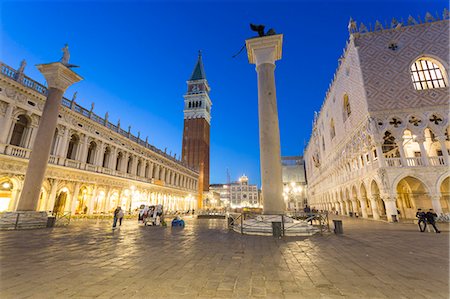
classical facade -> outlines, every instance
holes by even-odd
[[[130,128],[126,130],[108,121],[108,114],[103,118],[93,112],[93,106],[89,109],[83,108],[75,102],[76,94],[72,100],[63,98],[45,178],[37,210],[58,213],[85,214],[108,213],[116,207],[121,206],[127,211],[133,211],[142,204],[163,204],[166,210],[188,210],[196,205],[199,173],[183,162],[163,152],[130,132]],[[1,62],[0,85],[0,211],[12,211],[16,209],[30,155],[46,98],[47,88],[39,83],[24,75],[24,63],[17,71]]]
[[[282,169],[283,191],[283,196],[286,203],[286,208],[289,210],[302,210],[307,204],[307,183],[306,179],[305,170],[304,160],[302,156],[286,156],[281,158]]]
[[[191,76],[187,82],[188,86],[187,92],[184,96],[184,125],[182,145],[182,160],[192,167],[199,170],[198,189],[198,208],[201,209],[203,205],[203,201],[209,189],[210,159],[210,131],[211,109],[212,103],[209,96],[210,88],[206,79],[201,53],[199,53],[198,59]]]
[[[339,61],[339,66],[330,85],[319,113],[315,115],[312,135],[305,151],[305,157],[310,205],[323,210],[335,210],[344,215],[358,214],[359,216],[394,221],[398,218],[414,218],[417,208],[428,209],[432,208],[438,213],[448,213],[450,208],[449,197],[449,85],[448,77],[449,65],[449,15],[446,9],[442,15],[426,14],[423,20],[410,17],[403,23],[393,19],[388,29],[377,21],[374,27],[367,28],[363,23],[358,24],[352,19],[349,24],[350,37]]]
[[[257,185],[249,184],[248,176],[242,175],[238,181],[229,184],[230,200],[230,208],[236,208],[247,207],[260,208],[261,204],[259,198]]]

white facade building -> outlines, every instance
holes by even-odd
[[[295,210],[299,211],[303,209],[307,204],[307,184],[305,170],[304,161],[302,156],[288,156],[284,157],[281,157],[282,169],[283,193],[284,200],[286,201],[286,206],[288,210]]]
[[[77,104],[75,98],[71,100],[63,98],[45,179],[42,188],[38,210],[58,213],[85,214],[107,213],[120,205],[127,211],[133,211],[142,204],[163,204],[166,210],[187,210],[196,207],[198,172],[188,167],[184,163],[154,147],[141,138],[130,133],[130,128],[125,130],[109,122],[107,114],[104,119],[93,112],[93,107],[89,110]],[[47,88],[23,74],[23,66],[17,71],[1,62],[0,83],[0,211],[12,211],[16,209],[35,136],[46,97]]]
[[[248,177],[244,175],[239,178],[238,182],[233,182],[229,185],[230,195],[230,208],[241,208],[246,207],[259,208],[261,207],[258,194],[258,190],[257,185],[253,185],[248,183]]]
[[[438,213],[449,213],[449,198],[449,83],[448,79],[449,63],[449,15],[446,9],[441,17],[426,13],[423,21],[410,17],[402,24],[393,19],[388,29],[378,21],[370,32],[365,25],[350,21],[349,27],[350,37],[319,113],[315,117],[312,135],[305,151],[306,170],[308,179],[308,200],[311,206],[319,209],[334,210],[346,215],[357,214],[364,217],[394,221],[398,218],[414,218],[417,208],[428,209],[432,208]]]

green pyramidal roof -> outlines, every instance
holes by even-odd
[[[199,50],[199,54],[197,62],[190,79],[188,80],[192,81],[195,80],[199,80],[206,79],[206,77],[202,60],[201,52]]]

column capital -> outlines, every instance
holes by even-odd
[[[66,66],[60,62],[56,62],[52,63],[35,65],[41,73],[42,73],[46,80],[49,88],[55,88],[64,92],[67,88],[73,84],[82,80],[83,78]]]
[[[246,40],[246,46],[248,55],[249,63],[258,65],[265,63],[275,64],[275,61],[280,60],[282,55],[282,46],[283,36],[284,35],[280,34],[273,35],[260,37],[251,38]]]

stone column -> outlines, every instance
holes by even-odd
[[[69,132],[70,134],[69,128],[65,127],[64,129],[64,133],[59,146],[58,151],[59,160],[58,163],[60,165],[64,165],[65,157],[66,159],[67,150],[67,146],[69,142],[69,137],[70,139]]]
[[[54,179],[53,181],[52,179],[52,183],[50,192],[47,204],[47,206],[46,210],[49,211],[53,211],[53,209],[56,197],[57,188],[59,181],[59,180]]]
[[[71,215],[75,215],[76,210],[76,206],[80,189],[81,185],[81,183],[77,182],[75,185],[74,190],[70,203],[70,209]]]
[[[428,195],[430,196],[434,212],[439,215],[443,213],[440,201],[441,196],[438,194],[432,194]],[[427,212],[426,210],[425,212]]]
[[[364,218],[368,218],[367,208],[366,203],[366,199],[367,201],[366,197],[362,196],[361,200],[360,200],[362,216]]]
[[[377,202],[376,203],[377,197],[373,196],[371,197],[370,198],[370,203],[371,203],[373,219],[375,220],[379,220],[380,219],[380,215],[379,214]]]
[[[449,165],[449,156],[446,145],[446,137],[445,135],[441,135],[437,137],[438,141],[439,141],[443,157],[444,157],[444,161],[445,165]]]
[[[387,220],[390,222],[393,222],[393,220],[392,216],[396,216],[398,222],[398,215],[396,202],[396,198],[394,197],[384,196],[386,197],[381,197],[385,204]]]
[[[282,52],[282,44],[283,34],[253,38],[246,40],[246,45],[250,64],[256,64],[256,69],[258,77],[258,104],[259,126],[260,148],[260,158],[261,176],[263,199],[263,214],[280,214],[285,212],[286,208],[282,195],[283,191],[281,164],[281,157],[279,128],[274,69],[275,71],[275,61],[280,60]]]
[[[424,137],[416,137],[416,139],[415,141],[419,144],[421,155],[421,159],[423,163],[423,166],[427,166],[429,165],[428,160],[428,155],[424,145],[425,139]]]
[[[403,144],[403,139],[402,137],[398,137],[401,138],[401,141],[397,141],[396,144],[398,147],[399,152],[400,156],[401,166],[405,167],[408,166],[406,162],[406,159]]]
[[[382,149],[382,144],[381,142],[377,142],[376,145],[376,151],[380,167],[384,167],[385,165],[385,160],[384,155]]]
[[[48,93],[40,121],[39,127],[36,136],[36,141],[33,146],[25,178],[24,186],[19,200],[18,211],[35,211],[37,207],[41,188],[47,166],[48,161],[53,138],[57,123],[59,109],[64,92],[68,87],[82,79],[82,78],[62,63],[56,62],[57,63],[43,64],[36,66],[44,76],[48,84]]]

